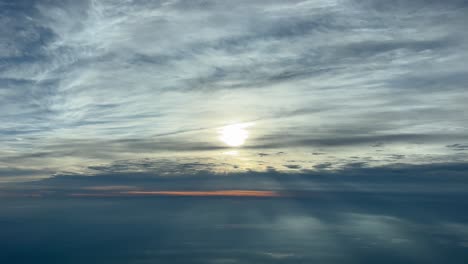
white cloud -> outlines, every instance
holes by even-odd
[[[332,137],[372,137],[391,134],[430,134],[453,135],[452,139],[423,142],[438,155],[451,159],[445,145],[458,142],[466,132],[466,76],[467,38],[462,34],[466,8],[455,1],[445,5],[426,5],[414,13],[421,3],[400,3],[392,8],[385,8],[382,2],[326,1],[245,1],[233,3],[226,1],[118,1],[60,2],[36,2],[26,14],[6,16],[1,31],[15,36],[7,41],[0,54],[0,110],[1,130],[0,137],[9,148],[13,147],[14,139],[28,131],[23,141],[29,142],[30,150],[17,145],[17,152],[48,150],[54,141],[86,139],[91,141],[136,138],[150,139],[155,135],[199,129],[199,133],[179,134],[181,141],[206,141],[212,131],[199,128],[215,128],[231,122],[247,122],[258,119],[258,130],[251,133],[257,138],[294,139],[302,140]],[[354,149],[362,156],[374,155],[374,148]],[[383,154],[408,154],[406,149],[396,147]],[[11,31],[11,24],[24,29]],[[313,107],[315,111],[302,111]]]

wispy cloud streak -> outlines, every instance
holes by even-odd
[[[379,149],[387,155],[404,155],[413,163],[422,162],[422,156],[413,156],[414,152],[431,154],[453,162],[467,159],[457,149],[444,146],[466,143],[466,65],[468,41],[465,32],[467,6],[465,1],[400,1],[390,6],[384,1],[241,1],[234,4],[228,1],[29,1],[1,2],[0,51],[0,165],[28,169],[79,172],[89,163],[97,164],[129,158],[137,152],[151,157],[163,151],[174,153],[187,152],[187,156],[197,156],[200,151],[215,157],[225,146],[216,141],[215,129],[226,124],[256,120],[248,145],[252,148],[274,148],[287,153],[290,147],[300,154],[326,149],[334,156],[342,155],[368,157],[375,154],[371,146],[380,143],[387,147]],[[337,147],[347,148],[350,152],[336,151]]]

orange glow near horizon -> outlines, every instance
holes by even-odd
[[[272,191],[267,191],[245,190],[216,190],[214,191],[130,191],[122,192],[122,194],[133,195],[152,196],[150,195],[161,196],[187,196],[208,197],[252,197],[278,197],[282,196],[280,193]]]

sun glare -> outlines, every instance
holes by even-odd
[[[220,135],[219,139],[226,144],[232,147],[237,147],[242,146],[245,142],[249,135],[248,131],[245,129],[251,125],[249,124],[234,124],[232,125],[226,126],[219,129],[219,133]]]

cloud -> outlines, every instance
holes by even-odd
[[[317,164],[319,165],[314,165],[314,168],[319,170],[324,169],[330,168],[333,164],[328,162],[327,163]]]
[[[0,58],[0,135],[5,151],[0,154],[0,163],[20,167],[30,164],[39,164],[34,169],[52,168],[56,171],[78,171],[89,162],[96,164],[128,158],[136,153],[171,155],[178,153],[215,156],[225,148],[213,132],[219,127],[238,122],[255,122],[245,149],[257,153],[267,153],[267,149],[289,153],[306,148],[305,152],[326,152],[315,148],[353,148],[351,156],[372,156],[376,151],[366,146],[382,142],[382,162],[392,155],[403,155],[414,162],[427,162],[436,158],[415,157],[410,149],[414,143],[439,157],[439,162],[460,162],[464,156],[453,156],[445,147],[465,140],[466,95],[464,91],[467,38],[463,36],[467,5],[462,1],[451,1],[441,4],[433,1],[399,2],[391,6],[381,1],[276,1],[244,1],[235,5],[226,1],[68,1],[31,1],[2,4],[1,36],[8,36],[2,43]],[[275,160],[277,170],[284,161]]]
[[[307,138],[301,139],[301,134],[294,137],[286,137],[282,135],[278,135],[260,138],[258,142],[266,141],[272,143],[261,144],[254,146],[248,146],[254,148],[275,148],[287,146],[305,146],[303,147],[312,146],[341,146],[364,145],[391,143],[401,143],[422,144],[441,141],[451,136],[463,138],[466,137],[462,135],[424,134],[391,134],[387,135],[373,135],[349,137],[335,137],[331,138],[324,137],[315,139]]]
[[[467,81],[468,38],[466,32],[468,4],[463,0],[432,1],[334,0],[247,1],[183,0],[157,1],[129,0],[46,0],[0,1],[0,238],[0,263],[168,263],[466,263],[467,255],[466,177],[468,156],[466,151]],[[217,131],[222,126],[250,122],[246,144],[233,150],[219,141]]]
[[[9,177],[28,176],[41,175],[46,176],[50,175],[51,171],[43,170],[44,171],[31,169],[17,168],[0,168],[0,173],[1,177]]]
[[[300,165],[292,164],[288,164],[286,165],[282,165],[285,167],[289,169],[301,169],[301,166]]]
[[[448,145],[445,147],[458,151],[463,151],[468,149],[468,144],[460,144],[459,143],[455,144]]]
[[[338,171],[297,173],[291,174],[274,172],[231,175],[166,176],[141,173],[104,173],[94,176],[63,175],[33,183],[16,184],[18,195],[5,197],[5,189],[0,190],[2,206],[0,212],[2,238],[0,244],[10,260],[20,263],[29,263],[33,255],[35,261],[67,260],[79,250],[81,254],[69,262],[78,263],[88,259],[93,263],[104,262],[127,263],[132,261],[198,263],[236,261],[259,263],[281,262],[292,263],[299,261],[324,262],[374,263],[379,260],[385,263],[403,262],[428,263],[450,258],[451,263],[463,263],[466,257],[467,226],[465,222],[466,191],[466,164],[403,165],[376,168],[354,165]],[[29,187],[42,196],[23,195]],[[260,182],[279,181],[275,189]],[[235,191],[227,188],[239,187],[245,183],[245,187]],[[273,193],[285,194],[270,199]],[[208,181],[222,184],[208,186]],[[254,186],[265,188],[253,191]],[[111,195],[122,191],[124,195]],[[175,183],[171,188],[169,182]]]
[[[219,165],[215,163],[179,163],[166,160],[143,160],[122,162],[99,167],[90,167],[90,174],[61,174],[34,182],[10,184],[5,190],[10,189],[12,195],[38,194],[57,196],[76,194],[93,197],[103,195],[113,197],[135,195],[148,195],[179,194],[187,196],[198,196],[204,194],[208,195],[233,196],[237,193],[248,196],[256,194],[268,196],[308,197],[323,193],[361,193],[365,194],[380,193],[393,194],[403,199],[406,195],[425,195],[431,193],[435,195],[456,195],[462,193],[467,184],[464,176],[467,168],[467,163],[448,163],[417,165],[399,164],[376,167],[370,167],[365,163],[350,163],[341,167],[334,164],[325,163],[314,166],[314,170],[292,165],[288,168],[295,170],[282,172],[274,170],[268,170],[264,172],[246,171],[240,171],[236,173],[215,172],[214,168]],[[41,193],[45,191],[52,191],[47,194]]]

